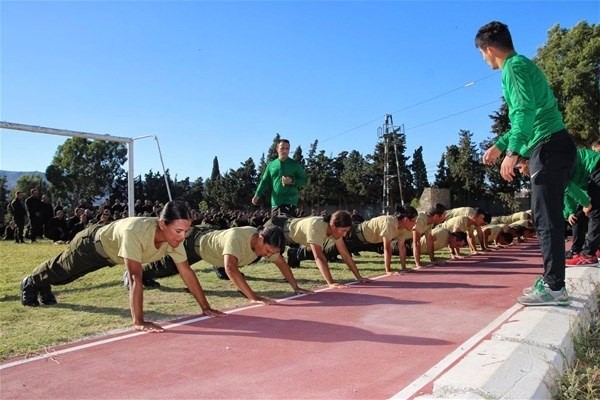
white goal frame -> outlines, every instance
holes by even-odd
[[[128,213],[131,217],[135,215],[134,206],[135,202],[134,195],[134,141],[145,138],[153,137],[156,141],[163,170],[163,174],[170,202],[172,198],[167,175],[166,174],[159,142],[156,135],[148,135],[132,138],[114,136],[107,134],[99,134],[51,128],[0,121],[0,129],[4,129],[37,133],[74,137],[78,137],[96,140],[109,141],[122,143],[126,143],[128,147]]]

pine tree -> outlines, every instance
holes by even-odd
[[[414,184],[416,193],[416,197],[419,198],[425,188],[429,186],[426,167],[423,158],[423,150],[422,145],[414,151],[410,168],[412,171],[414,179]]]
[[[448,169],[446,165],[446,155],[447,154],[443,153],[437,166],[437,171],[435,177],[434,187],[439,188],[449,188],[448,176],[449,174]]]

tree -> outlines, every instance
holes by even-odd
[[[297,146],[293,154],[292,159],[296,161],[304,168],[306,164],[305,159],[304,159],[301,146]]]
[[[192,188],[191,189],[190,179],[187,177],[180,181],[176,175],[175,180],[171,182],[170,174],[166,173],[168,178],[171,191],[171,195],[173,199],[184,200],[187,194],[191,192]]]
[[[198,177],[191,185],[189,191],[183,195],[183,199],[189,203],[192,209],[200,209],[200,203],[204,200],[203,196],[204,186],[204,182],[202,177]]]
[[[395,190],[396,185],[391,187],[395,189],[390,192],[394,195],[393,199],[403,199],[404,204],[408,204],[415,196],[413,175],[406,162],[411,158],[405,155],[406,149],[406,134],[397,134],[395,146],[396,155],[392,150],[391,154],[392,158],[392,163],[396,168],[392,168],[393,174],[398,174],[396,183],[399,183],[397,193]],[[400,183],[401,185],[402,195],[400,195]]]
[[[449,170],[452,183],[450,187],[453,198],[459,205],[471,205],[473,201],[477,200],[484,197],[484,167],[481,161],[481,156],[472,140],[473,135],[470,131],[464,130],[459,130],[459,145],[454,148],[452,152],[448,152],[446,160]]]
[[[427,176],[427,171],[425,163],[423,159],[423,147],[421,146],[415,150],[413,154],[412,161],[410,165],[410,169],[412,170],[414,180],[414,184],[417,198],[420,197],[426,187],[429,187],[429,184]]]
[[[218,158],[216,155],[213,160],[213,165],[210,178],[211,181],[215,181],[219,179],[221,176],[219,165]]]
[[[51,193],[51,189],[47,182],[43,178],[40,174],[34,175],[23,175],[17,179],[15,188],[12,192],[21,191],[25,193],[27,197],[32,189],[36,189],[42,194],[47,194]]]
[[[553,26],[548,33],[547,43],[538,49],[537,55],[533,59],[545,74],[554,92],[568,129],[578,143],[587,146],[594,140],[600,137],[600,25],[592,24],[582,21],[570,29],[561,28],[558,24]]]
[[[234,174],[234,178],[237,179],[240,185],[236,197],[236,202],[237,208],[245,208],[250,205],[253,196],[256,190],[258,182],[258,176],[255,163],[252,158],[248,158],[245,162],[241,164],[241,167],[236,170]]]
[[[363,198],[367,195],[366,188],[366,183],[364,179],[364,172],[366,169],[366,161],[358,151],[352,150],[343,161],[344,167],[339,180],[343,183],[347,197],[347,201],[351,204],[360,204],[364,202]]]
[[[108,194],[110,199],[114,200],[115,199],[128,199],[128,180],[126,174],[121,176],[117,177],[109,189],[109,193]],[[135,190],[134,195],[135,197]]]
[[[450,186],[448,181],[449,177],[449,173],[448,168],[446,164],[446,155],[447,154],[443,153],[437,166],[437,171],[435,177],[434,187],[439,188],[449,188]]]
[[[413,176],[407,165],[409,157],[405,156],[406,146],[406,138],[405,134],[394,134],[390,140],[378,142],[372,155],[368,155],[367,159],[371,161],[372,169],[377,181],[381,182],[378,188],[378,195],[383,194],[383,185],[385,162],[386,144],[387,150],[389,167],[388,174],[393,176],[393,178],[388,178],[390,200],[390,204],[393,208],[394,203],[400,203],[401,198],[406,205],[415,195],[413,183]],[[402,197],[400,194],[400,186],[402,189]]]
[[[243,209],[249,206],[257,185],[257,175],[255,165],[253,160],[250,158],[243,163],[241,167],[236,170],[231,169],[223,176],[218,180],[219,184],[213,188],[212,195],[212,205],[232,209]]]
[[[204,188],[203,199],[207,202],[209,206],[214,207],[218,206],[218,193],[221,177],[219,166],[218,158],[216,155],[213,160],[213,165],[210,179],[207,179],[205,183]]]
[[[302,202],[312,208],[319,208],[321,204],[325,203],[324,199],[327,189],[325,182],[326,182],[326,175],[329,162],[326,158],[324,151],[317,153],[318,141],[317,139],[310,145],[307,160],[306,161],[307,185],[305,189],[300,192],[300,197]]]
[[[265,159],[265,155],[263,152],[259,160],[258,171],[258,176],[261,177],[266,167],[267,163]]]
[[[521,188],[523,184],[522,176],[518,175],[516,179],[511,182],[504,180],[500,174],[500,165],[504,157],[500,157],[494,164],[485,166],[485,171],[487,180],[492,193],[509,193],[514,194],[514,192]],[[510,129],[510,121],[508,117],[508,107],[504,101],[499,110],[488,117],[493,121],[491,131],[495,135],[481,142],[480,148],[483,153],[485,151],[490,147],[498,140],[498,138]]]
[[[326,179],[326,184],[328,188],[328,200],[337,205],[338,209],[348,209],[348,194],[346,188],[341,178],[345,171],[345,161],[348,155],[348,151],[343,151],[335,158],[329,158],[329,164],[328,175]]]
[[[123,165],[127,159],[127,147],[122,143],[112,142],[75,137],[67,140],[58,147],[51,164],[46,170],[46,177],[53,186],[53,190],[57,199],[61,199],[66,204],[71,204],[81,199],[89,199],[94,200],[107,195],[110,189],[116,180],[126,175]]]
[[[511,183],[503,179],[500,173],[500,166],[503,160],[502,156],[493,164],[485,166],[485,174],[488,185],[488,190],[487,197],[494,199],[499,199],[509,210],[516,210],[518,203],[515,197],[515,193],[528,182],[528,178],[518,174]],[[508,107],[504,101],[498,110],[489,116],[493,123],[491,129],[493,136],[483,141],[480,145],[481,152],[484,152],[496,142],[498,138],[510,129],[510,121],[508,115]]]
[[[153,201],[157,200],[163,203],[168,202],[168,193],[166,187],[164,176],[159,172],[153,173],[151,169],[144,177],[144,187],[143,196],[139,198],[149,199]],[[172,184],[169,180],[170,187],[172,187]]]
[[[267,163],[278,158],[277,148],[278,144],[281,139],[280,134],[276,132],[275,138],[274,136],[273,142],[269,148],[267,154]]]
[[[446,147],[445,161],[447,174],[446,179],[447,188],[451,189],[450,190],[451,199],[454,204],[462,204],[464,193],[461,187],[461,183],[458,181],[454,171],[460,169],[459,165],[460,153],[459,149],[457,145],[451,145]]]

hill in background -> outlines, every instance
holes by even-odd
[[[46,181],[45,175],[46,174],[38,171],[22,172],[24,171],[8,171],[0,170],[0,176],[6,176],[7,180],[6,186],[9,191],[15,188],[17,180],[22,176],[26,175],[30,175],[37,176],[41,175],[43,180]]]

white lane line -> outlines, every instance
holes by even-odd
[[[415,395],[420,389],[429,384],[435,379],[451,365],[458,360],[463,357],[485,337],[502,324],[523,306],[517,303],[494,320],[480,331],[463,343],[455,350],[399,392],[390,398],[393,399],[407,399]]]

